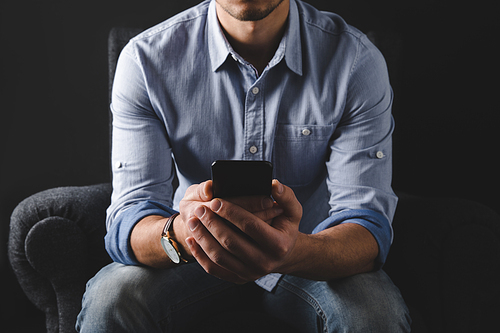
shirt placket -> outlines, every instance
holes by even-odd
[[[264,96],[263,81],[261,76],[247,91],[245,102],[245,122],[244,127],[245,131],[244,140],[244,159],[249,160],[263,160],[264,148]]]

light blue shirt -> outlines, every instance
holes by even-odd
[[[379,245],[378,268],[384,263],[392,241],[392,218],[398,201],[391,188],[392,143],[390,139],[395,125],[391,114],[392,94],[385,62],[381,54],[363,33],[348,25],[336,14],[318,11],[302,1],[290,0],[288,27],[274,56],[260,76],[255,69],[232,49],[218,23],[214,1],[208,0],[142,33],[131,40],[121,53],[117,67],[112,96],[113,130],[112,156],[113,186],[112,202],[107,212],[106,248],[113,260],[126,264],[138,264],[130,247],[129,237],[135,224],[148,215],[170,216],[177,208],[188,186],[211,179],[211,162],[220,159],[268,160],[274,164],[274,177],[293,189],[304,210],[300,232],[315,233],[341,223],[354,223],[362,225],[372,233]],[[271,274],[258,280],[258,284],[270,291],[280,275]],[[174,192],[172,181],[177,171],[179,186]]]

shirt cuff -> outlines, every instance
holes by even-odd
[[[155,215],[166,217],[173,215],[176,211],[165,205],[152,201],[143,201],[130,207],[118,214],[108,230],[105,239],[105,248],[113,261],[127,265],[140,265],[132,251],[130,243],[130,236],[133,228],[139,221],[148,216]]]
[[[379,252],[375,262],[375,269],[380,269],[385,263],[392,241],[392,228],[390,222],[383,215],[371,210],[360,210],[349,210],[338,213],[331,216],[316,226],[312,233],[314,234],[339,224],[348,223],[352,223],[360,225],[366,228],[375,238],[378,244]]]
[[[255,283],[259,286],[265,290],[271,293],[278,283],[279,280],[282,276],[282,274],[276,273],[271,273],[269,274],[264,276],[256,280]]]

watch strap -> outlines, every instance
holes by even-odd
[[[176,217],[180,215],[180,213],[176,213],[172,215],[168,218],[168,219],[164,226],[162,233],[162,237],[168,237],[168,233],[170,228],[171,228],[172,224]]]
[[[170,237],[170,229],[175,218],[181,214],[179,213],[175,213],[168,218],[163,229],[161,237],[169,239],[168,240],[172,245],[176,251],[180,259],[180,263],[188,263],[188,260],[184,259],[181,254],[179,250],[179,247],[177,243],[174,239]]]

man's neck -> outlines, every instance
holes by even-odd
[[[289,0],[284,0],[276,9],[263,19],[258,21],[241,21],[228,14],[216,1],[217,15],[220,23],[228,40],[235,51],[255,67],[260,75],[274,55],[279,45],[285,30],[289,9]]]

